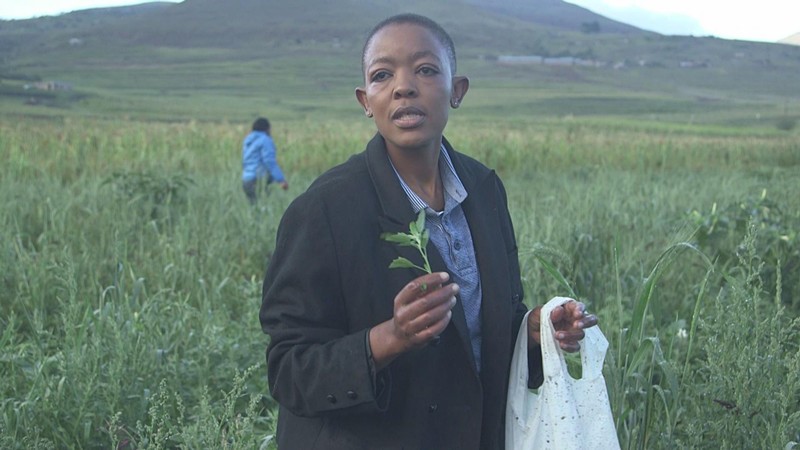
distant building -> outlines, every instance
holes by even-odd
[[[83,39],[73,37],[68,40],[70,46],[79,46],[83,45],[84,42]]]
[[[70,91],[73,89],[71,84],[58,81],[45,81],[43,82],[38,82],[33,84],[32,87],[36,89],[50,91]]]
[[[562,66],[575,66],[598,67],[605,65],[604,63],[594,60],[583,59],[571,56],[553,57],[548,57],[537,55],[527,55],[523,56],[507,55],[501,55],[497,57],[497,63],[505,65],[529,65],[534,64],[539,65]]]
[[[680,61],[679,66],[681,68],[708,68],[710,65],[708,61],[707,61],[682,60],[684,61]]]

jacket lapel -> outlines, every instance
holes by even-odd
[[[384,231],[395,232],[405,230],[410,222],[415,219],[413,209],[404,192],[390,163],[384,140],[380,134],[376,134],[368,144],[365,154],[368,171],[375,189],[381,206],[383,219],[395,225]],[[394,226],[401,227],[394,230]]]
[[[499,367],[495,358],[500,356],[509,344],[507,324],[511,323],[511,294],[508,284],[503,282],[508,276],[509,270],[505,246],[501,235],[497,197],[497,178],[494,171],[487,171],[478,175],[469,172],[463,164],[460,156],[451,150],[450,144],[444,141],[453,161],[454,166],[469,195],[461,205],[469,225],[481,281],[482,366],[490,368]],[[483,374],[496,373],[496,370],[481,370]]]

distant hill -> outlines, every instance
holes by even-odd
[[[605,17],[579,6],[559,0],[468,0],[467,3],[472,4],[486,11],[509,17],[513,17],[534,24],[572,31],[589,31],[628,34],[645,33],[644,31],[631,25],[616,21]]]
[[[754,43],[724,43],[719,39],[660,35],[609,19],[578,6],[558,0],[407,0],[401,3],[382,0],[185,0],[180,3],[153,2],[134,6],[85,10],[53,17],[0,22],[0,73],[12,71],[14,67],[33,65],[43,67],[82,63],[98,64],[160,61],[164,55],[153,49],[178,48],[208,49],[218,58],[237,60],[293,54],[300,48],[324,47],[328,55],[330,46],[347,53],[359,48],[366,33],[379,19],[401,12],[415,12],[429,16],[440,22],[453,36],[460,54],[472,57],[511,55],[534,55],[546,57],[574,57],[608,63],[620,62],[674,66],[684,63],[695,65],[725,65],[736,59],[736,64],[764,64],[763,48]]]
[[[365,35],[376,22],[395,13],[414,12],[436,19],[449,31],[457,45],[459,60],[475,77],[473,100],[486,88],[485,109],[507,115],[503,101],[518,102],[518,113],[571,114],[574,110],[646,112],[651,96],[664,96],[670,102],[677,99],[704,109],[725,109],[726,102],[779,101],[800,97],[800,48],[782,45],[718,39],[713,37],[665,36],[618,22],[561,0],[407,0],[401,3],[378,0],[186,0],[180,3],[155,2],[126,7],[101,8],[27,20],[0,21],[0,114],[21,109],[56,114],[89,111],[93,114],[120,113],[166,117],[192,115],[215,117],[240,113],[243,104],[256,105],[264,98],[298,114],[335,108],[350,111],[353,87],[359,82],[358,59]],[[520,98],[518,92],[551,97],[559,91],[599,97],[587,106],[570,98],[553,102]],[[70,86],[71,93],[38,92],[38,86]],[[676,111],[681,109],[669,103],[658,111]]]
[[[639,34],[646,33],[632,26],[611,20],[580,7],[558,0],[409,0],[401,3],[378,0],[302,0],[296,1],[274,0],[186,0],[180,4],[158,2],[126,7],[93,9],[51,17],[20,21],[0,21],[0,36],[9,36],[17,46],[36,43],[40,46],[57,36],[81,39],[86,42],[102,39],[103,43],[191,47],[242,48],[283,41],[350,39],[360,40],[374,23],[392,14],[412,11],[431,16],[439,21],[457,38],[461,47],[473,45],[489,48],[523,48],[522,43],[535,37],[536,29],[553,31]]]

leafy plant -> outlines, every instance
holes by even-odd
[[[381,236],[382,239],[400,246],[415,247],[421,255],[423,262],[423,266],[419,266],[408,259],[404,257],[398,257],[390,263],[389,268],[413,268],[428,273],[432,273],[431,267],[428,259],[426,246],[429,240],[429,233],[425,226],[425,212],[422,208],[418,214],[417,219],[409,223],[409,233],[383,233]]]
[[[206,386],[201,392],[198,406],[195,411],[188,410],[179,394],[171,391],[166,380],[162,380],[157,391],[149,400],[149,406],[146,420],[137,422],[135,432],[129,433],[120,427],[117,415],[112,420],[108,429],[111,440],[120,448],[121,440],[120,435],[130,435],[128,442],[136,448],[209,448],[229,450],[261,448],[260,449],[274,448],[273,438],[274,430],[270,429],[267,435],[263,434],[263,427],[267,421],[275,422],[269,413],[262,415],[260,394],[247,393],[247,382],[262,366],[257,364],[243,371],[236,371],[232,389],[222,393],[222,399],[218,400],[213,399]]]
[[[726,283],[717,296],[708,316],[701,319],[699,324],[706,336],[700,341],[702,349],[698,363],[701,368],[692,372],[684,386],[693,394],[685,404],[689,415],[705,419],[687,423],[685,437],[688,448],[795,448],[800,428],[800,330],[800,319],[789,314],[780,301],[782,279],[777,277],[774,295],[765,289],[763,275],[763,263],[758,250],[758,235],[761,230],[756,219],[751,221],[738,255],[738,265],[725,276]]]
[[[709,212],[691,211],[689,217],[698,228],[696,239],[699,247],[717,260],[717,264],[723,269],[740,264],[741,242],[748,232],[750,225],[758,229],[758,239],[753,242],[755,258],[765,263],[761,268],[766,290],[773,289],[779,276],[783,277],[784,289],[780,300],[796,309],[800,306],[797,297],[800,293],[798,279],[798,267],[800,267],[800,240],[798,236],[798,215],[787,212],[776,202],[768,198],[765,188],[758,198],[749,198],[720,208],[715,202]],[[782,273],[777,273],[780,265]]]
[[[707,279],[714,268],[710,259],[692,244],[685,242],[676,242],[663,251],[647,276],[643,280],[633,301],[630,327],[621,329],[617,348],[609,353],[609,394],[621,439],[636,448],[652,448],[658,440],[672,441],[675,428],[680,421],[682,413],[681,402],[684,387],[678,374],[678,362],[663,350],[661,337],[657,328],[652,335],[646,336],[645,331],[649,316],[653,316],[652,305],[657,292],[658,283],[668,268],[684,253],[694,254],[700,258],[707,273],[695,301],[694,315],[692,319],[690,342],[694,340],[698,311],[705,296]],[[618,310],[624,311],[624,299],[618,296]],[[615,267],[619,263],[615,257]]]
[[[188,175],[176,174],[165,175],[151,171],[129,172],[120,171],[114,173],[102,183],[112,185],[116,192],[129,198],[144,197],[156,204],[163,204],[171,201],[184,199],[186,189],[194,182]]]
[[[562,257],[561,252],[555,249],[547,247],[541,244],[535,245],[532,253],[535,258],[544,268],[547,273],[557,282],[560,287],[564,289],[569,296],[574,299],[578,298],[577,294],[570,283],[559,270],[555,263],[548,259],[548,256],[553,257]]]
[[[178,173],[172,174],[164,174],[153,171],[120,171],[114,173],[103,181],[103,185],[111,186],[112,190],[119,196],[127,199],[130,204],[138,204],[148,211],[151,219],[155,219],[171,212],[173,206],[185,204],[187,191],[194,182],[192,178],[186,175]]]

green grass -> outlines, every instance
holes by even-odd
[[[263,363],[266,343],[257,320],[261,283],[282,211],[318,174],[362,149],[375,130],[354,99],[362,36],[381,16],[399,11],[397,4],[365,9],[360,1],[271,4],[269,19],[253,0],[223,3],[199,0],[150,16],[108,18],[104,12],[0,24],[4,58],[0,68],[0,368],[0,448],[267,448],[275,428],[275,404],[268,394]],[[605,374],[623,448],[789,448],[800,439],[800,322],[800,196],[800,158],[798,82],[800,51],[789,46],[643,34],[585,34],[524,23],[521,10],[509,17],[446,3],[415,2],[403,6],[439,19],[457,41],[460,71],[472,80],[463,108],[453,112],[446,134],[456,147],[496,169],[506,184],[517,236],[526,297],[531,306],[571,291],[597,313],[610,344]],[[286,192],[275,190],[260,211],[249,208],[239,182],[241,141],[256,115],[268,115],[291,188]],[[592,55],[609,64],[625,62],[624,69],[497,65],[497,55]],[[22,86],[38,79],[73,83],[72,92],[26,91]],[[684,60],[707,62],[708,68],[678,69]],[[85,37],[83,46],[68,46],[73,36]]]
[[[360,45],[352,32],[339,38],[279,42],[267,41],[255,46],[234,47],[197,42],[192,45],[146,45],[126,42],[123,50],[97,37],[79,48],[62,45],[54,50],[21,49],[0,66],[0,115],[10,119],[18,116],[107,117],[128,117],[138,120],[168,120],[235,121],[248,119],[255,113],[268,113],[285,120],[314,119],[329,121],[332,115],[359,114],[352,90],[362,82],[359,66]],[[663,54],[665,43],[632,36],[624,46],[620,36],[604,36],[596,46],[611,46],[603,61],[610,63],[629,60],[629,65],[619,70],[609,65],[594,68],[499,64],[486,55],[525,54],[525,50],[496,42],[494,49],[482,49],[467,38],[459,62],[460,72],[471,77],[472,87],[466,99],[463,115],[504,120],[519,118],[539,120],[572,116],[613,117],[674,124],[701,124],[776,127],[779,117],[800,118],[800,101],[794,88],[798,83],[800,57],[794,49],[764,47],[750,43],[739,48],[737,43],[711,40],[688,41],[681,44],[681,50],[668,57]],[[27,104],[28,97],[52,95],[33,91],[23,92],[22,85],[36,79],[66,81],[74,86],[74,93],[58,94],[62,101]],[[691,60],[694,52],[730,55],[704,69],[679,69],[682,58]],[[661,67],[641,67],[633,61],[638,53],[664,61]],[[585,36],[553,34],[551,40],[584,43]],[[774,56],[767,67],[762,52]],[[64,37],[52,39],[63,44]],[[667,44],[672,38],[661,37]]]
[[[250,122],[150,122],[75,118],[24,119],[0,123],[0,330],[0,448],[254,448],[268,444],[275,427],[275,405],[268,392],[263,364],[266,341],[257,321],[262,278],[282,211],[320,172],[361,150],[374,130],[359,114],[322,120],[294,119],[273,120],[279,156],[292,186],[288,192],[274,190],[261,210],[251,210],[239,186],[240,144]],[[564,282],[600,317],[600,326],[610,341],[606,378],[623,448],[785,448],[800,433],[799,303],[800,149],[796,135],[764,127],[734,128],[713,124],[680,124],[606,117],[496,120],[465,109],[456,112],[446,133],[455,146],[496,168],[506,184],[518,241],[526,297],[531,306],[565,293]],[[553,278],[548,268],[564,274],[563,284]]]

